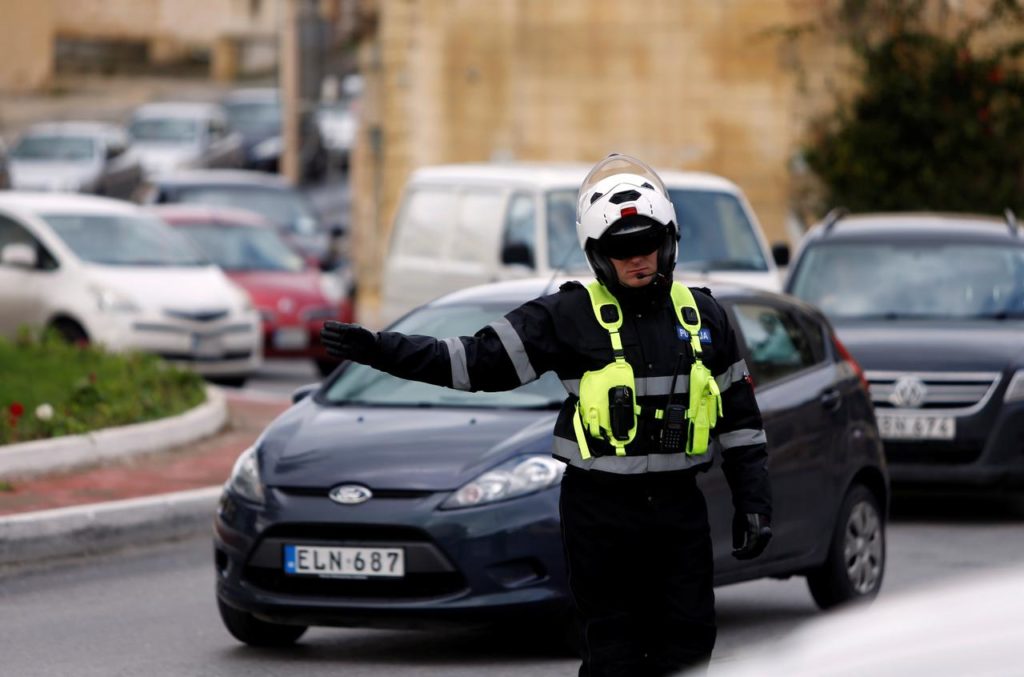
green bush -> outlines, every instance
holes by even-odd
[[[51,333],[38,339],[23,331],[15,341],[0,340],[0,444],[88,432],[97,429],[146,421],[179,414],[205,401],[204,381],[194,373],[172,367],[156,356],[140,353],[113,354],[92,345],[70,345]]]
[[[841,20],[833,23],[835,37],[853,50],[860,68],[861,86],[852,97],[838,102],[834,113],[815,122],[804,154],[808,165],[825,187],[818,210],[842,205],[853,211],[920,210],[1002,213],[1007,208],[1024,210],[1024,78],[1019,57],[1024,49],[1024,40],[999,40],[987,31],[1021,25],[1022,12],[1016,0],[991,0],[979,20],[961,23],[955,32],[932,30],[937,3],[918,0],[846,0],[840,4]]]

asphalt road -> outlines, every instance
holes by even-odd
[[[214,603],[209,539],[202,538],[7,575],[0,583],[0,649],[4,674],[24,676],[74,675],[78,677],[216,675],[248,677],[297,673],[309,677],[343,674],[355,677],[369,675],[477,675],[531,677],[575,674],[576,661],[527,636],[476,632],[407,632],[348,629],[312,629],[293,650],[253,650],[239,644],[221,627]],[[886,596],[1024,560],[1024,511],[1002,503],[955,500],[903,503],[889,529],[889,563],[882,595]],[[709,674],[715,675],[715,666],[734,661],[737,651],[752,644],[781,638],[803,623],[819,616],[801,579],[749,583],[718,589],[719,640]]]

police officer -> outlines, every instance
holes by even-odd
[[[357,325],[328,322],[321,336],[330,355],[367,364],[397,376],[464,390],[508,390],[530,382],[548,370],[556,371],[569,393],[555,424],[554,456],[567,464],[561,487],[560,516],[570,586],[580,622],[582,663],[579,674],[586,677],[664,675],[709,660],[716,638],[712,550],[706,505],[695,475],[709,468],[717,449],[733,498],[733,556],[745,560],[761,554],[770,539],[771,493],[766,464],[765,435],[750,381],[726,314],[707,289],[690,289],[672,280],[679,238],[674,207],[657,173],[637,159],[614,153],[596,165],[584,181],[577,199],[577,234],[596,279],[588,285],[567,282],[555,293],[527,302],[469,337],[443,339],[370,331]]]

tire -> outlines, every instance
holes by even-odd
[[[231,635],[241,642],[254,647],[283,647],[292,645],[307,631],[307,626],[278,624],[260,620],[248,613],[231,607],[218,598],[217,603],[222,622]]]
[[[827,558],[823,565],[807,575],[808,586],[815,603],[822,609],[828,609],[851,602],[872,600],[877,594],[883,581],[886,553],[885,526],[877,498],[864,485],[853,485],[844,499],[834,530]]]
[[[51,328],[65,341],[71,344],[78,345],[84,345],[89,343],[89,337],[83,328],[76,321],[65,318],[61,318],[52,323]]]
[[[230,387],[240,388],[244,386],[248,380],[248,376],[210,376],[205,379],[212,383],[223,386]]]

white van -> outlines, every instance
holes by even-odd
[[[590,168],[587,164],[510,164],[467,164],[426,167],[415,171],[406,185],[393,230],[382,282],[381,321],[388,323],[415,307],[452,290],[487,282],[539,275],[592,276],[575,231],[575,203],[578,189]],[[756,217],[739,187],[722,177],[706,173],[669,171],[659,172],[674,202],[680,229],[678,269],[691,277],[705,275],[712,282],[718,279],[776,291],[781,288],[780,274]]]

